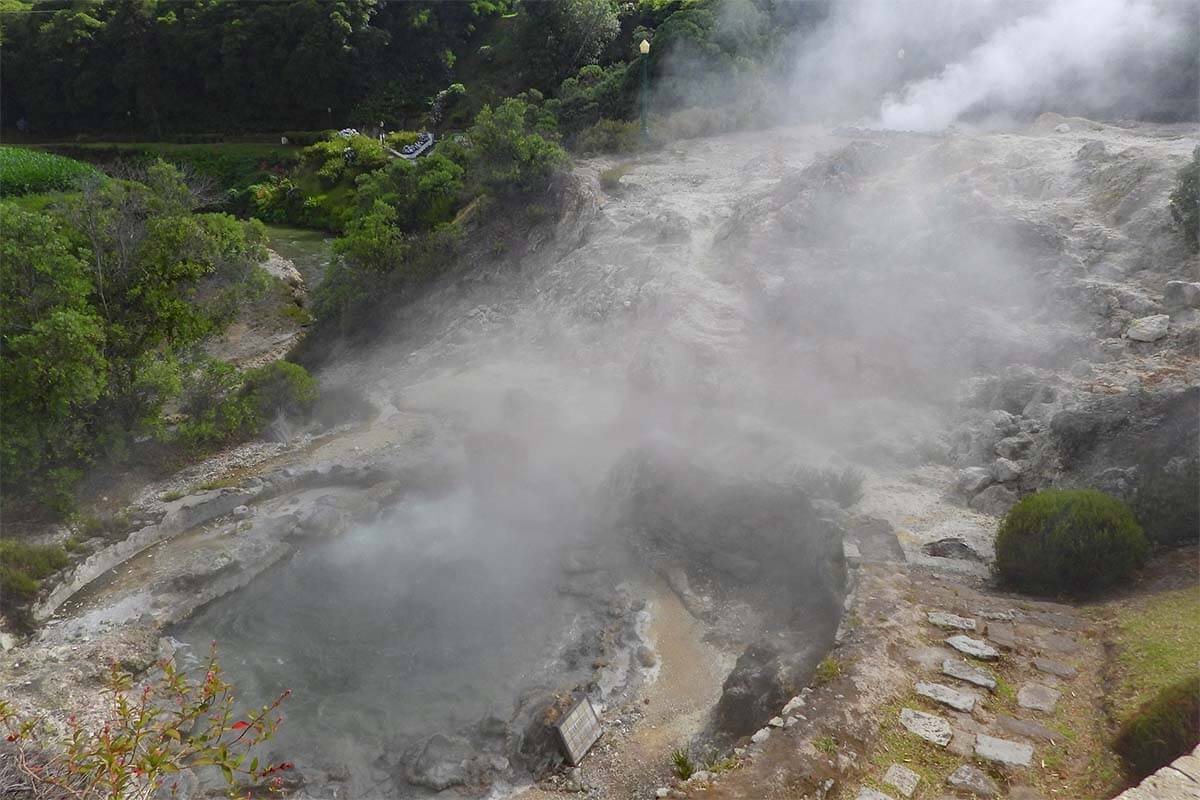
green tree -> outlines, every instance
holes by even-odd
[[[506,99],[496,109],[484,105],[468,133],[470,144],[471,177],[485,189],[495,194],[513,194],[528,193],[544,189],[550,177],[569,162],[566,153],[554,140],[556,121],[552,114],[548,114],[535,104],[519,97]]]
[[[404,230],[410,232],[432,227],[449,219],[456,207],[463,188],[464,170],[459,164],[440,154],[435,153],[414,163],[403,159],[393,159],[384,168],[358,178],[356,197],[361,210],[370,214],[376,202],[381,201],[395,209],[395,224]]]
[[[103,320],[88,303],[91,290],[84,261],[76,256],[68,238],[59,225],[47,216],[27,213],[10,204],[0,202],[0,385],[4,386],[0,396],[0,478],[7,487],[30,481],[39,476],[51,485],[64,474],[42,475],[50,468],[80,456],[87,451],[87,410],[102,396],[107,384]]]
[[[536,77],[535,85],[544,89],[553,88],[583,65],[595,63],[615,39],[620,29],[617,4],[612,0],[558,0],[548,3],[526,3],[524,8],[528,18],[524,33],[525,49],[533,63],[533,73]]]

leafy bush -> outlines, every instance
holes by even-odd
[[[1193,457],[1186,459],[1174,459],[1156,469],[1149,463],[1139,465],[1140,480],[1134,509],[1140,523],[1151,541],[1162,544],[1195,543],[1200,524],[1200,458]]]
[[[242,396],[252,401],[260,419],[266,421],[281,413],[290,416],[306,416],[312,409],[318,397],[318,382],[300,365],[285,361],[276,361],[247,372],[241,391]]]
[[[568,78],[561,83],[553,103],[562,130],[568,134],[574,134],[604,119],[617,120],[625,119],[635,110],[634,97],[637,73],[629,70],[625,63],[619,62],[607,67],[591,64],[582,67],[576,76]]]
[[[303,150],[303,159],[315,172],[325,186],[333,186],[345,177],[356,175],[379,168],[387,162],[388,156],[382,145],[376,139],[359,135],[347,138],[337,137],[311,145]]]
[[[42,579],[69,564],[66,550],[60,545],[35,545],[9,539],[0,539],[0,602],[7,608],[31,598],[37,593]]]
[[[136,688],[132,677],[114,662],[105,681],[106,719],[91,730],[71,714],[64,733],[58,734],[41,719],[21,717],[7,701],[0,701],[0,727],[4,728],[11,758],[5,777],[6,797],[69,797],[78,800],[144,800],[176,796],[180,788],[177,776],[181,770],[209,765],[219,768],[231,794],[263,796],[282,787],[282,773],[293,768],[292,763],[262,761],[251,752],[261,743],[271,739],[282,719],[278,710],[291,691],[283,691],[272,703],[248,712],[235,708],[234,687],[224,680],[213,650],[195,679],[182,673],[171,660],[160,661],[161,677]]]
[[[1174,222],[1180,229],[1188,246],[1194,251],[1200,251],[1200,146],[1194,150],[1192,162],[1179,171],[1176,185],[1170,196],[1169,207]]]
[[[601,186],[606,192],[613,193],[620,191],[621,187],[621,180],[624,176],[630,170],[632,165],[628,164],[621,164],[602,171],[599,176]]]
[[[602,119],[591,127],[580,132],[574,139],[574,149],[581,154],[606,153],[629,153],[638,150],[641,145],[639,122]]]
[[[555,117],[538,106],[536,99],[532,102],[519,97],[506,99],[497,109],[484,105],[468,133],[470,144],[471,176],[485,188],[498,195],[530,193],[544,189],[550,177],[568,162],[568,156],[554,140],[557,134]]]
[[[1140,708],[1121,727],[1114,744],[1114,749],[1121,757],[1131,781],[1139,781],[1177,758],[1190,752],[1200,743],[1200,673],[1163,689],[1152,699]]]
[[[463,187],[464,170],[460,165],[440,154],[434,153],[414,163],[403,159],[393,159],[383,168],[358,177],[356,197],[360,210],[368,215],[376,212],[375,203],[382,200],[396,212],[393,224],[408,232],[427,229],[451,219],[458,204]]]
[[[281,135],[287,139],[290,145],[305,146],[309,146],[322,141],[328,140],[336,136],[337,131],[330,129],[325,130],[309,131],[284,131]]]
[[[1027,496],[1012,507],[1001,524],[996,540],[996,569],[1001,578],[1019,589],[1045,594],[1094,592],[1126,581],[1145,561],[1150,547],[1129,506],[1115,498],[1093,489],[1050,489]]]
[[[0,147],[0,195],[10,196],[67,189],[84,179],[98,175],[97,171],[91,166],[72,159],[40,151],[10,147]]]
[[[233,365],[209,358],[187,378],[181,397],[181,411],[189,416],[178,428],[178,436],[189,446],[195,448],[232,441],[254,433],[259,429],[261,421],[253,401],[238,394],[243,380]]]

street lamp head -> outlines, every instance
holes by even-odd
[[[639,46],[639,50],[642,55],[647,55],[650,51],[650,43],[648,39],[643,39]]]

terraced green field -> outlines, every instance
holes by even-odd
[[[72,159],[40,151],[13,147],[0,147],[0,194],[6,197],[65,189],[69,188],[85,177],[96,174],[96,170],[91,166]]]

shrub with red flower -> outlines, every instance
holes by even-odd
[[[41,718],[23,718],[7,703],[0,700],[0,725],[4,726],[6,744],[0,750],[0,796],[22,800],[65,797],[74,800],[148,800],[161,790],[174,797],[173,784],[183,769],[210,767],[221,773],[232,794],[278,790],[282,785],[280,773],[293,767],[292,762],[262,763],[250,753],[255,746],[271,738],[282,720],[278,710],[291,691],[285,691],[255,713],[237,713],[234,689],[222,676],[214,645],[200,671],[203,679],[192,679],[171,660],[160,662],[155,679],[136,689],[133,676],[113,664],[108,675],[106,695],[110,701],[108,719],[95,730],[86,729],[73,714],[67,721],[65,733],[56,732]]]

